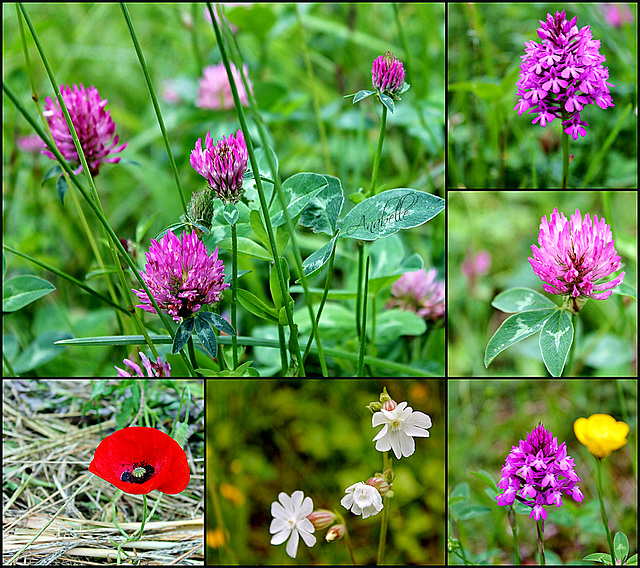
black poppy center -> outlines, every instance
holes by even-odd
[[[121,475],[121,481],[137,484],[141,484],[149,480],[154,474],[154,467],[143,461],[139,463],[138,462],[132,463],[131,470],[124,471]],[[122,467],[126,467],[124,463]]]

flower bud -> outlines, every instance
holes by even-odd
[[[382,409],[382,404],[379,402],[373,402],[366,406],[372,413],[378,412]]]
[[[316,530],[321,530],[326,528],[330,526],[337,518],[336,514],[331,511],[323,509],[314,510],[307,518],[309,520],[310,520]]]
[[[382,404],[382,409],[390,412],[391,411],[395,410],[397,406],[397,403],[392,399],[388,400]]]
[[[383,477],[371,477],[366,483],[371,486],[377,489],[381,496],[384,496],[391,489],[392,485],[388,483]]]
[[[400,95],[404,86],[405,73],[402,62],[393,56],[388,50],[385,54],[378,57],[373,61],[372,76],[372,81],[374,88],[380,92],[389,96],[396,100],[400,100]]]
[[[346,532],[346,527],[341,524],[333,525],[328,531],[325,538],[326,538],[327,542],[331,542],[339,539],[343,537]]]

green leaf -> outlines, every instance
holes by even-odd
[[[406,229],[418,226],[428,221],[443,210],[446,202],[441,198],[428,193],[406,188],[399,188],[386,191],[366,199],[354,207],[345,217],[341,226],[340,237],[360,239],[371,241],[380,238],[384,238],[396,233],[401,229]]]
[[[304,260],[302,264],[304,273],[306,278],[310,279],[318,275],[325,265],[329,260],[338,239],[338,234],[330,240],[330,241],[314,252]],[[302,279],[298,279],[295,283],[299,283]]]
[[[511,316],[506,320],[502,324],[489,341],[485,353],[484,362],[486,368],[499,353],[516,343],[538,331],[544,323],[556,310],[546,309],[518,313]]]
[[[621,560],[623,564],[628,555],[629,549],[629,544],[628,539],[625,533],[621,532],[616,532],[614,539],[614,553],[617,560]]]
[[[208,324],[217,329],[231,336],[236,335],[235,331],[231,324],[221,316],[212,312],[199,311],[197,317],[204,319]]]
[[[268,250],[272,252],[267,232],[260,212],[254,209],[250,213],[250,225],[255,235],[264,245]],[[272,256],[270,260],[274,259]]]
[[[550,374],[555,377],[561,377],[573,339],[574,331],[572,320],[568,312],[564,310],[556,310],[544,323],[541,332],[539,341],[542,357],[546,367]]]
[[[361,187],[358,192],[350,194],[348,197],[350,201],[357,205],[366,199],[366,197]]]
[[[12,364],[14,372],[18,374],[26,373],[54,359],[63,353],[59,346],[54,342],[71,339],[71,335],[67,332],[57,331],[46,331],[39,335],[17,358]]]
[[[638,563],[638,561],[637,554],[635,554],[629,558],[626,563],[626,565],[637,565]]]
[[[388,110],[390,112],[393,114],[395,109],[395,104],[393,98],[387,95],[380,93],[379,92],[379,97],[381,102]]]
[[[172,354],[176,354],[182,349],[189,339],[194,328],[195,324],[195,318],[189,317],[181,322],[176,332],[173,343],[172,350]]]
[[[453,83],[448,86],[449,90],[456,91],[470,91],[481,99],[487,101],[494,101],[500,98],[502,94],[502,90],[501,87],[490,79],[485,80],[478,80]]]
[[[425,320],[413,312],[396,308],[383,310],[376,318],[376,323],[375,336],[376,344],[387,344],[396,342],[402,336],[419,336],[425,333],[427,328]],[[371,338],[372,326],[367,326],[367,335]]]
[[[227,203],[224,207],[222,213],[224,218],[230,226],[234,226],[238,219],[239,213],[237,207],[231,203]]]
[[[65,176],[61,175],[58,179],[56,183],[56,190],[59,198],[62,204],[64,204],[64,197],[68,189],[68,184]]]
[[[46,280],[30,275],[16,277],[4,282],[3,289],[3,312],[12,312],[20,309],[55,290],[54,286]]]
[[[253,361],[248,361],[240,365],[234,370],[228,370],[216,371],[209,369],[197,369],[197,372],[206,377],[260,377],[258,370],[250,366]]]
[[[353,104],[357,104],[356,103],[361,101],[374,94],[375,94],[376,91],[364,90],[360,90],[360,91],[356,93],[354,97]]]
[[[459,521],[466,520],[480,516],[488,513],[492,511],[491,507],[476,505],[472,505],[465,508],[458,514],[457,518]]]
[[[593,553],[584,557],[583,560],[594,561],[600,562],[606,565],[611,565],[611,557],[609,554],[601,553]]]
[[[237,298],[243,307],[256,316],[274,323],[278,323],[278,315],[274,307],[269,306],[263,301],[252,293],[243,289],[237,289]]]
[[[301,225],[311,228],[314,232],[322,232],[332,237],[336,232],[338,218],[342,209],[344,201],[344,196],[340,180],[334,176],[325,175],[327,186],[310,199],[309,203],[304,209],[300,218]]]
[[[623,283],[613,288],[613,293],[616,294],[629,296],[636,300],[637,300],[637,290],[631,286],[625,283]]]
[[[174,436],[175,441],[183,448],[187,439],[189,428],[187,423],[183,422],[178,422],[177,425]]]
[[[370,287],[371,292],[376,293],[386,286],[391,284],[397,280],[399,276],[407,272],[411,272],[423,269],[423,263],[422,259],[418,254],[414,254],[409,257],[405,257],[405,249],[401,238],[397,234],[384,239],[380,239],[371,245],[369,252],[371,258]]]
[[[491,304],[495,308],[507,313],[514,313],[542,309],[557,308],[556,304],[541,294],[533,290],[526,288],[513,288],[500,293],[494,299]]]
[[[209,322],[204,318],[197,315],[195,318],[195,331],[202,344],[209,353],[213,359],[217,359],[217,339]]]
[[[456,486],[449,495],[449,505],[452,513],[455,518],[466,508],[469,498],[469,486],[467,482],[463,482]],[[461,498],[459,499],[454,499],[455,498]]]
[[[252,258],[257,258],[263,260],[272,260],[272,256],[269,251],[264,248],[254,241],[246,237],[237,237],[237,252]],[[231,252],[232,242],[232,238],[226,238],[219,241],[218,246]]]
[[[307,205],[312,197],[318,193],[329,184],[324,176],[314,173],[305,172],[296,174],[284,181],[281,188],[283,193],[286,208],[290,218],[292,219],[298,215]],[[285,223],[285,219],[279,197],[275,196],[269,211],[273,227],[276,227]]]
[[[45,173],[42,179],[41,185],[44,185],[45,182],[55,177],[62,175],[63,171],[60,165],[56,164]]]
[[[496,483],[490,473],[484,470],[480,470],[477,472],[471,472],[471,474],[477,477],[483,481],[491,488],[497,491],[497,487]]]
[[[280,311],[285,306],[285,302],[294,303],[289,293],[288,288],[290,280],[290,273],[287,261],[283,256],[280,260],[282,272],[287,289],[283,291],[281,289],[277,271],[275,264],[272,267],[269,282],[271,294],[276,310]]]

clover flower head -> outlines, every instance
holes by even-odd
[[[587,121],[581,120],[580,113],[586,105],[593,104],[603,109],[614,106],[609,90],[613,85],[608,82],[609,70],[602,65],[607,59],[599,52],[601,41],[593,39],[589,25],[580,29],[576,26],[577,16],[568,21],[564,10],[553,15],[547,14],[546,21],[540,20],[541,27],[537,31],[542,42],[538,44],[534,41],[525,42],[525,54],[522,58],[520,75],[517,84],[517,93],[520,98],[515,108],[520,116],[524,112],[538,112],[532,123],[539,123],[543,128],[557,117],[562,119],[565,132],[575,139],[586,134]]]
[[[305,498],[302,491],[296,490],[290,497],[282,491],[278,497],[279,502],[273,502],[271,508],[273,519],[270,525],[270,532],[273,536],[270,543],[277,546],[289,539],[286,548],[286,552],[291,557],[295,559],[300,536],[308,547],[314,547],[317,538],[310,533],[316,532],[313,523],[306,517],[313,512],[313,503],[310,497]]]
[[[626,438],[629,432],[629,425],[624,422],[615,420],[612,416],[604,414],[594,414],[588,418],[580,418],[575,421],[574,426],[574,431],[579,441],[595,456],[601,458],[607,457],[614,451],[624,446],[627,442]]]
[[[209,188],[225,203],[237,203],[242,195],[243,176],[247,169],[248,161],[248,152],[242,131],[239,129],[235,137],[230,135],[214,144],[212,137],[208,131],[205,140],[205,149],[202,148],[201,137],[197,140],[195,148],[191,153],[190,163],[193,168],[208,181]]]
[[[391,410],[387,410],[383,407],[380,411],[374,413],[372,417],[372,427],[384,426],[373,439],[376,443],[376,450],[383,452],[392,449],[397,459],[411,456],[415,451],[415,443],[412,437],[429,437],[428,429],[432,426],[431,418],[422,412],[413,410],[406,402],[401,402]]]
[[[211,65],[204,68],[202,77],[199,81],[199,85],[197,95],[196,106],[200,108],[219,110],[224,109],[228,110],[234,108],[234,101],[226,69],[223,63],[216,65]],[[248,106],[248,96],[238,69],[230,62],[231,70],[242,106]],[[247,83],[251,92],[253,93],[252,85],[248,78],[248,70],[245,63],[243,66],[243,74],[247,79]]]
[[[134,376],[139,377],[171,377],[171,365],[167,362],[163,363],[161,357],[158,357],[156,363],[150,361],[144,353],[140,352],[140,356],[147,375],[143,374],[141,367],[130,359],[124,359],[122,362],[133,370],[134,374],[132,374],[115,366],[118,377],[130,377]]]
[[[583,219],[578,208],[569,220],[555,208],[548,222],[546,216],[542,218],[538,238],[539,247],[531,245],[533,254],[528,259],[536,275],[547,284],[542,285],[546,292],[558,295],[567,295],[575,299],[580,297],[601,300],[608,298],[612,293],[612,289],[622,283],[625,273],[606,283],[596,284],[597,281],[610,275],[621,268],[620,258],[617,254],[611,230],[603,218],[594,215],[593,222],[588,212]]]
[[[346,495],[341,499],[341,505],[356,515],[362,515],[363,519],[378,514],[383,508],[382,496],[376,488],[363,482],[359,482],[349,487],[345,490]]]
[[[224,282],[224,264],[218,257],[218,247],[211,255],[195,233],[183,234],[181,240],[169,230],[159,242],[152,238],[150,249],[146,256],[147,263],[142,277],[162,310],[169,314],[177,323],[183,318],[189,318],[204,305],[214,304],[220,300],[223,292],[230,285]],[[133,290],[143,304],[135,306],[151,313],[157,313],[145,290]]]
[[[396,100],[400,100],[400,95],[404,86],[405,74],[404,68],[402,62],[393,56],[391,52],[387,51],[384,55],[380,55],[373,61],[372,72],[372,81],[374,88],[383,94],[390,96]]]
[[[430,320],[436,320],[444,316],[445,310],[445,284],[443,280],[437,279],[437,268],[432,268],[428,272],[423,269],[403,274],[392,286],[392,296],[387,303],[386,308],[398,307],[404,310],[412,311],[422,318]]]
[[[562,495],[568,495],[580,503],[583,499],[583,495],[576,484],[581,480],[574,471],[574,459],[567,455],[566,442],[558,446],[557,438],[540,423],[537,427],[528,433],[525,441],[520,440],[518,447],[513,445],[501,471],[501,478],[497,485],[504,492],[495,497],[499,506],[510,506],[517,500],[533,508],[529,517],[537,521],[548,517],[544,506],[554,504],[558,507],[562,506]]]
[[[104,109],[108,101],[101,99],[98,90],[93,86],[87,89],[81,83],[79,87],[74,84],[72,88],[67,85],[60,85],[60,92],[78,136],[79,141],[84,153],[92,175],[98,175],[101,165],[106,162],[113,163],[119,162],[121,157],[113,155],[125,149],[127,144],[118,145],[118,137],[115,133],[115,125],[108,111]],[[83,169],[74,142],[58,100],[53,101],[50,97],[46,97],[43,114],[46,118],[54,141],[59,151],[65,159],[78,168],[73,173],[80,173]],[[57,158],[46,148],[41,152],[53,159]]]

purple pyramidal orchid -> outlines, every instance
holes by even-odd
[[[239,129],[235,137],[230,135],[214,144],[213,139],[208,131],[205,140],[205,149],[202,148],[201,137],[197,141],[195,147],[191,154],[190,163],[193,168],[208,181],[209,188],[225,203],[237,203],[242,195],[243,176],[247,169],[248,161],[248,152],[242,131]]]
[[[558,507],[562,506],[562,494],[569,495],[576,501],[580,502],[585,498],[576,484],[581,480],[574,471],[574,461],[567,453],[565,441],[558,447],[557,438],[540,423],[527,436],[526,441],[520,441],[518,446],[513,446],[501,471],[501,478],[497,485],[504,492],[495,497],[499,506],[510,506],[517,500],[533,509],[529,517],[535,520],[546,519],[547,513],[544,506],[554,504]]]
[[[539,247],[532,245],[533,256],[528,259],[536,275],[547,283],[542,286],[546,292],[558,295],[567,295],[574,299],[582,297],[603,300],[612,295],[612,289],[623,282],[625,271],[609,282],[596,284],[598,280],[608,276],[621,268],[621,259],[617,254],[611,230],[603,218],[594,215],[593,222],[588,212],[583,219],[580,212],[576,210],[569,220],[555,208],[548,222],[546,216],[542,218],[538,238]]]
[[[161,309],[167,313],[178,323],[183,318],[189,318],[204,305],[214,304],[220,300],[222,293],[230,285],[224,282],[224,264],[218,257],[218,247],[211,255],[195,233],[183,234],[180,240],[171,230],[159,241],[152,239],[147,257],[146,272],[141,275]],[[151,313],[157,313],[145,290],[133,290],[143,304],[135,306]]]
[[[526,42],[525,54],[522,58],[517,94],[521,97],[514,109],[520,116],[524,112],[538,112],[532,123],[538,122],[544,127],[557,117],[561,119],[566,133],[576,140],[579,134],[584,137],[588,123],[580,118],[580,113],[587,104],[594,104],[603,109],[614,106],[609,90],[609,70],[601,65],[607,60],[599,51],[601,41],[593,39],[589,25],[580,29],[576,26],[577,16],[568,21],[564,10],[554,15],[548,14],[545,21],[540,20],[541,27],[537,31],[542,41],[539,45],[534,41]]]
[[[87,161],[90,171],[93,176],[97,175],[102,164],[106,162],[111,163],[118,163],[122,157],[113,155],[125,149],[127,144],[118,145],[118,137],[115,133],[115,125],[108,111],[104,109],[108,101],[101,99],[98,90],[93,86],[87,89],[82,84],[78,87],[75,83],[72,88],[67,85],[60,86],[60,92],[68,111]],[[75,174],[82,172],[82,166],[71,134],[59,102],[47,97],[43,114],[46,118],[54,141],[58,149],[65,159],[76,166]],[[53,159],[56,158],[48,149],[41,152]]]

